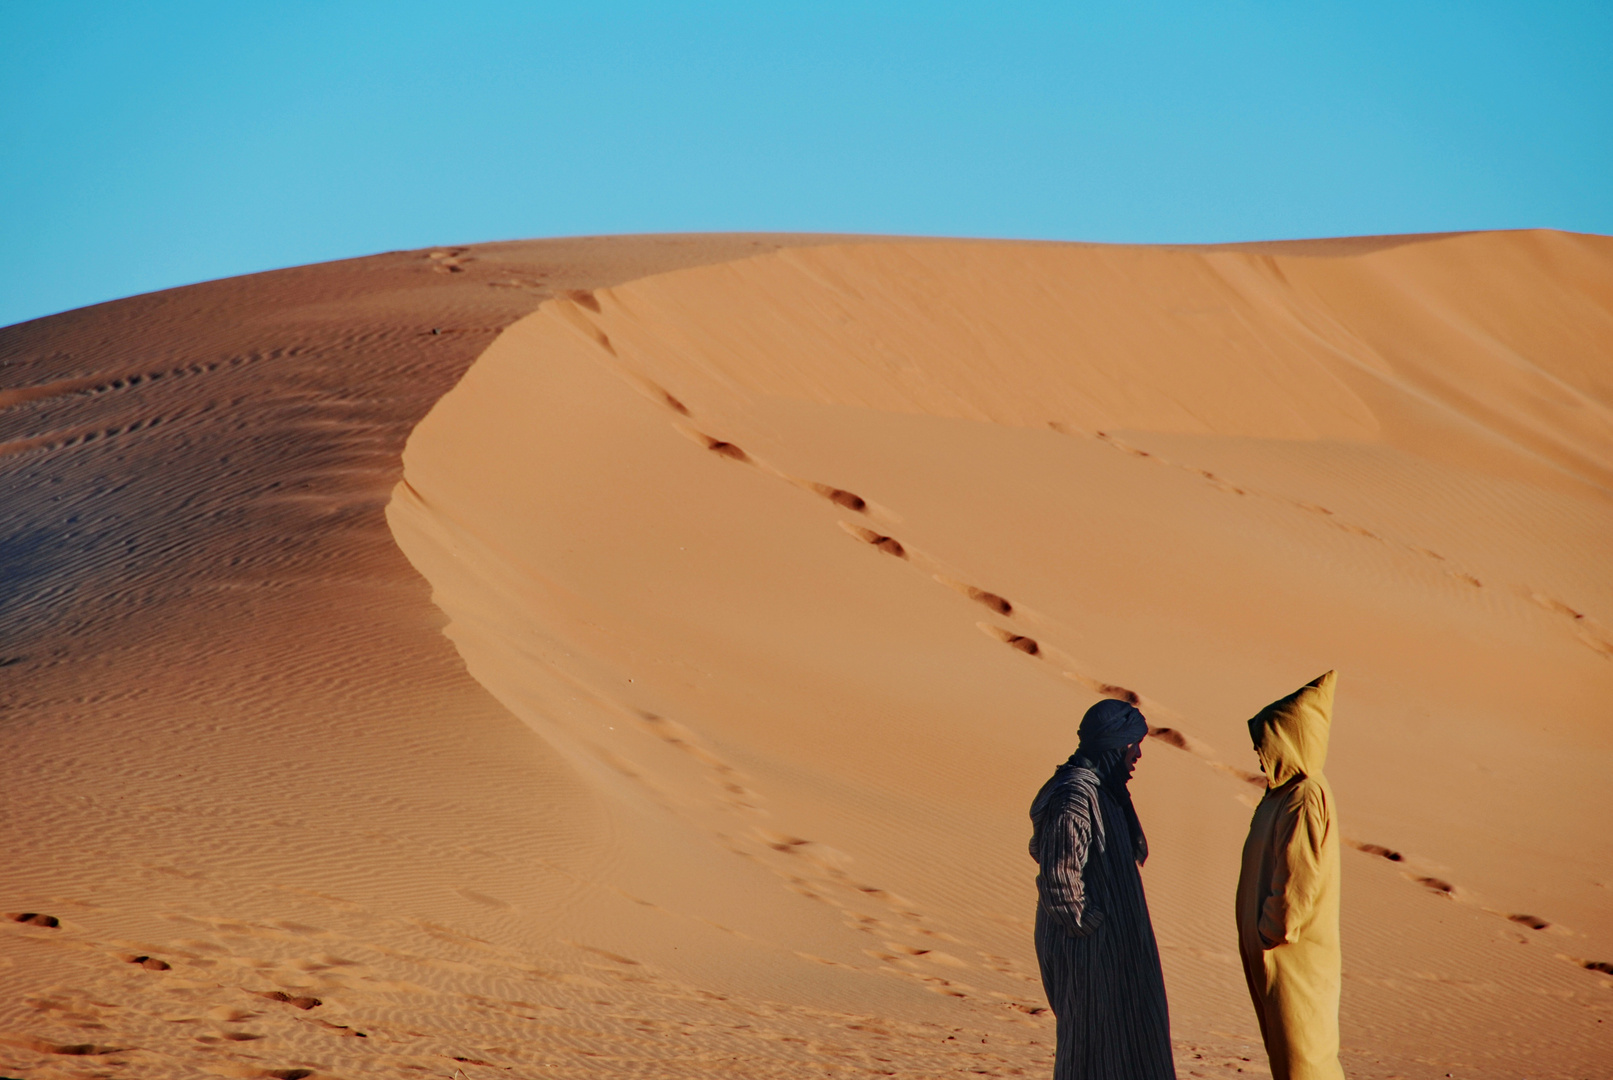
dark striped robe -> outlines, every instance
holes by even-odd
[[[1168,1080],[1174,1076],[1167,1005],[1159,956],[1124,810],[1103,788],[1096,771],[1067,762],[1057,770],[1033,801],[1031,853],[1039,865],[1035,942],[1045,991],[1058,1023],[1055,1080]]]

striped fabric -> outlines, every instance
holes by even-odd
[[[1060,767],[1033,801],[1031,854],[1039,864],[1035,941],[1045,991],[1058,1023],[1054,1080],[1174,1080],[1167,1004],[1158,952],[1125,814],[1120,804],[1104,790],[1096,771],[1071,760]]]

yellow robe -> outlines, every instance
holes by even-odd
[[[1322,771],[1326,756],[1336,676],[1332,671],[1264,709],[1248,723],[1269,787],[1255,812],[1244,849],[1236,902],[1240,955],[1275,1080],[1344,1080],[1339,1060],[1338,1012],[1341,978],[1339,923],[1340,841],[1334,798]]]

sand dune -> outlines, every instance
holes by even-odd
[[[626,238],[436,249],[236,279],[86,309],[0,331],[0,477],[6,503],[4,794],[8,835],[0,894],[0,1071],[19,1076],[1038,1075],[1051,1061],[1051,1031],[1034,968],[1027,805],[1097,695],[1134,696],[1158,727],[1132,786],[1154,853],[1144,874],[1164,955],[1181,1075],[1265,1071],[1235,952],[1230,902],[1255,768],[1242,720],[1328,667],[1342,673],[1329,771],[1346,828],[1343,1042],[1351,1076],[1599,1076],[1613,1059],[1613,803],[1604,780],[1613,765],[1613,240],[1548,231],[1186,248],[793,237]]]

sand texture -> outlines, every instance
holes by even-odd
[[[1180,1076],[1266,1074],[1236,952],[1232,891],[1259,778],[1243,721],[1330,667],[1341,673],[1328,771],[1345,829],[1343,1055],[1351,1077],[1603,1077],[1613,1072],[1613,307],[1613,239],[1538,231],[1183,248],[781,236],[632,237],[434,249],[282,271],[133,298],[0,330],[0,679],[0,913],[0,1075],[23,1077],[577,1077],[1040,1076],[1050,1070],[1053,1033],[1033,959],[1028,804],[1099,695],[1133,698],[1156,726],[1131,788],[1153,852],[1144,874],[1165,966]]]

